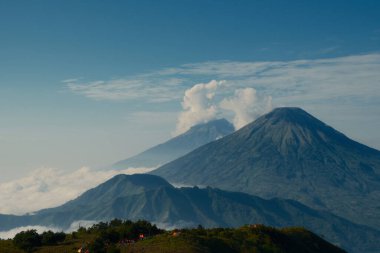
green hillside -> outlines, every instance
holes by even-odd
[[[259,252],[290,252],[294,253],[301,252],[346,252],[323,240],[307,230],[300,228],[294,228],[278,229],[262,226],[252,227],[254,226],[247,226],[236,229],[224,229],[220,228],[212,229],[203,229],[181,230],[179,236],[173,236],[173,234],[167,233],[148,240],[141,241],[134,246],[134,249],[130,247],[126,252],[165,252],[212,253],[219,253],[248,252],[252,253]]]
[[[161,253],[198,253],[248,252],[252,253],[259,252],[288,252],[295,253],[299,252],[308,253],[320,252],[341,253],[345,251],[331,244],[314,234],[302,228],[286,228],[278,229],[261,225],[247,225],[236,229],[228,228],[221,228],[205,229],[201,227],[194,229],[185,229],[169,231],[162,230],[146,221],[133,222],[129,221],[114,220],[107,223],[101,222],[87,229],[81,228],[77,231],[67,235],[63,241],[57,242],[44,240],[43,234],[39,235],[32,231],[27,231],[27,233],[36,235],[38,240],[35,246],[25,247],[25,242],[31,238],[23,236],[24,241],[20,240],[21,232],[12,240],[0,240],[0,252],[8,252],[17,253],[26,252],[47,253],[52,252],[56,253],[77,252],[82,246],[83,252],[87,252],[126,253],[138,252]],[[140,235],[144,235],[144,239],[139,239]]]

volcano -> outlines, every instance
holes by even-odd
[[[118,162],[113,165],[112,168],[121,170],[133,167],[157,167],[178,158],[203,145],[216,140],[234,132],[234,127],[230,122],[225,119],[218,119],[205,123],[196,125],[192,127],[186,132],[171,139],[165,142],[148,149],[134,156]]]
[[[226,190],[244,192],[266,198],[277,197],[296,200],[314,208],[326,210],[359,223],[375,227],[380,227],[380,151],[370,148],[351,139],[299,108],[291,108],[286,107],[275,109],[232,134],[212,143],[203,146],[178,159],[171,162],[150,173],[161,176],[173,183],[216,187]]]

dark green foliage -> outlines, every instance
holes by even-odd
[[[14,239],[13,240],[14,245],[21,249],[25,250],[27,252],[31,252],[37,247],[41,246],[41,237],[37,232],[36,230],[26,230],[28,231],[23,231],[15,235]]]
[[[34,250],[38,253],[65,252],[76,252],[80,247],[84,250],[88,249],[92,253],[134,253],[139,252],[160,253],[164,252],[169,253],[287,253],[318,253],[322,252],[335,253],[343,253],[345,252],[312,233],[302,228],[286,228],[278,229],[261,225],[252,225],[234,229],[230,228],[218,228],[208,229],[200,226],[193,229],[178,229],[171,231],[160,230],[154,225],[146,221],[140,220],[136,222],[117,220],[113,220],[109,222],[101,222],[87,229],[81,229],[75,233],[79,239],[74,239],[67,235],[65,242],[60,242],[56,245],[40,245],[29,238],[49,238],[61,233],[46,232],[39,236],[35,230],[31,230],[19,233],[13,241],[13,245],[21,241],[32,241],[33,246],[28,247],[24,247],[24,251],[31,252]],[[9,245],[12,241],[0,240],[0,250],[7,249],[5,252],[21,252]],[[137,238],[140,233],[145,233],[144,241]],[[117,236],[121,240],[116,240]],[[134,243],[130,243],[133,239]],[[126,235],[130,237],[123,237]]]
[[[48,245],[56,245],[64,241],[67,235],[63,232],[57,232],[57,233],[50,231],[43,232],[42,235],[38,234],[36,230],[26,230],[28,231],[23,231],[15,235],[13,242],[15,246],[27,252],[31,252],[38,247]]]
[[[101,253],[106,252],[108,253],[113,252],[118,252],[118,249],[111,245],[114,245],[122,241],[131,240],[138,241],[140,234],[143,234],[145,239],[165,232],[148,222],[143,220],[139,220],[135,222],[128,220],[124,221],[117,219],[115,219],[109,222],[101,222],[92,226],[88,231],[90,233],[98,234],[98,236],[93,243],[89,244],[89,249],[93,252],[97,252]]]
[[[108,247],[106,252],[109,253],[119,253],[122,251],[120,249],[113,245],[112,245]]]
[[[111,243],[115,243],[119,241],[120,239],[120,234],[114,229],[109,229],[107,230],[102,232],[100,236],[100,238],[104,241]]]
[[[96,238],[94,242],[89,245],[89,248],[90,252],[97,253],[106,253],[106,246],[105,241],[101,238]]]
[[[165,232],[162,230],[157,228],[157,226],[150,223],[144,220],[140,220],[133,222],[129,220],[124,221],[117,219],[115,219],[109,222],[100,222],[87,229],[90,233],[94,233],[99,234],[103,241],[110,243],[114,243],[124,239],[135,240],[139,239],[139,235],[143,233],[145,237],[153,236]]]
[[[252,225],[236,229],[226,228],[205,229],[201,225],[194,229],[183,229],[167,232],[157,229],[156,226],[141,220],[136,222],[116,220],[113,221],[94,225],[88,231],[99,235],[89,246],[90,252],[103,253],[134,252],[163,252],[174,253],[178,252],[207,253],[235,253],[244,252],[277,253],[301,253],[305,252],[312,253],[322,252],[337,253],[344,253],[344,251],[323,240],[323,239],[308,231],[302,228],[292,228],[278,229],[261,225]],[[133,247],[125,246],[119,242],[111,242],[109,233],[116,237],[117,232],[122,239],[136,240]],[[143,240],[138,239],[139,233],[147,233],[149,230],[151,234]],[[129,231],[128,237],[123,238],[125,231]]]
[[[55,245],[65,240],[66,236],[67,235],[63,232],[59,232],[55,233],[51,231],[46,231],[48,232],[43,232],[41,235],[41,244],[44,245]]]
[[[248,226],[236,229],[221,228],[209,229],[187,229],[177,230],[175,236],[171,233],[162,234],[154,238],[138,242],[133,249],[128,249],[124,252],[140,252],[144,251],[152,253],[160,252],[175,253],[179,252],[194,253],[290,253],[318,253],[322,252],[335,253],[343,253],[345,252],[306,230],[297,228],[281,229],[277,229],[260,225]]]

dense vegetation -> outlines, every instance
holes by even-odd
[[[51,231],[47,231],[42,233],[41,235],[36,232],[36,230],[26,230],[28,231],[23,231],[17,234],[16,235],[13,240],[14,245],[23,250],[29,252],[31,252],[37,247],[45,245],[56,245],[59,243],[64,241],[66,237],[66,234],[62,232],[55,233]]]
[[[342,253],[343,251],[303,228],[291,228],[277,229],[260,225],[245,226],[237,229],[225,228],[204,229],[201,225],[195,229],[185,229],[169,231],[161,230],[147,221],[123,221],[115,219],[109,222],[101,222],[89,228],[80,228],[76,231],[69,234],[55,233],[50,231],[39,234],[34,230],[25,231],[16,235],[13,240],[0,240],[0,252],[10,252],[14,253],[29,252],[45,253],[52,252],[56,253],[77,252],[81,248],[82,252],[101,253],[123,253],[142,252],[193,253],[204,252],[212,253],[235,252],[266,253],[289,252],[293,253],[302,252],[314,253],[321,252]]]

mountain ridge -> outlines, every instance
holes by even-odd
[[[330,241],[354,252],[371,252],[375,249],[380,247],[380,243],[376,238],[380,237],[380,231],[368,227],[355,224],[347,220],[327,212],[312,209],[296,201],[277,198],[268,200],[259,197],[237,192],[229,192],[209,187],[202,189],[197,187],[189,188],[175,188],[158,176],[143,174],[137,175],[119,175],[88,191],[77,198],[59,207],[41,210],[32,215],[20,216],[0,215],[0,228],[5,229],[10,229],[16,226],[38,225],[60,227],[64,229],[69,227],[72,223],[81,220],[110,220],[115,218],[136,220],[142,219],[170,227],[196,227],[199,223],[205,227],[237,227],[246,224],[264,224],[277,227],[296,226],[301,226],[323,235]]]

